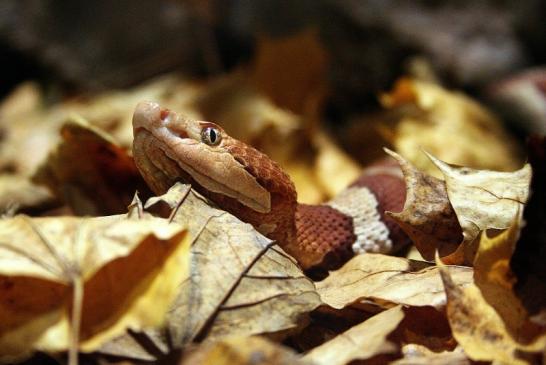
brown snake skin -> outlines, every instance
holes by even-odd
[[[257,150],[229,136],[218,126],[212,123],[189,120],[152,102],[142,102],[137,106],[133,119],[134,136],[133,151],[136,164],[147,183],[156,194],[165,193],[177,180],[192,184],[193,188],[223,209],[233,214],[277,242],[288,253],[294,257],[305,270],[326,270],[338,267],[356,253],[373,252],[388,252],[409,243],[409,239],[396,223],[384,214],[385,210],[401,211],[405,200],[406,188],[398,167],[390,162],[383,162],[369,168],[346,190],[331,201],[321,205],[311,205],[299,204],[293,183],[279,165]],[[214,138],[221,134],[221,139],[214,144],[203,136],[208,130]]]

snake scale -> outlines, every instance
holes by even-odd
[[[221,127],[214,123],[190,120],[153,102],[142,102],[137,105],[133,118],[134,143],[133,152],[135,162],[143,177],[154,193],[159,194],[165,193],[175,182],[182,181],[191,184],[193,188],[224,210],[251,224],[261,233],[274,240],[306,270],[326,270],[338,267],[355,254],[370,252],[387,253],[408,243],[409,238],[394,221],[385,215],[385,211],[401,211],[405,200],[406,188],[399,167],[391,163],[381,163],[366,169],[357,180],[333,199],[325,204],[311,205],[298,203],[294,184],[280,166],[263,153],[228,135]]]

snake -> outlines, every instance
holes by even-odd
[[[136,166],[154,194],[164,194],[176,181],[191,184],[192,188],[221,209],[252,225],[257,231],[273,240],[308,272],[330,270],[337,268],[355,255],[369,253],[388,253],[409,243],[409,238],[397,223],[384,213],[388,211],[401,211],[406,197],[406,186],[399,166],[392,162],[381,162],[366,168],[354,182],[328,202],[314,205],[299,203],[294,183],[278,164],[262,152],[227,134],[221,126],[213,122],[193,120],[151,101],[142,101],[137,105],[133,115],[133,155]]]

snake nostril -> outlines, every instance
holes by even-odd
[[[165,121],[165,119],[169,116],[170,112],[170,110],[168,109],[161,109],[160,114],[160,116],[161,120]]]

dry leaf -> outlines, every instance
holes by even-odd
[[[355,256],[340,269],[332,272],[326,279],[315,284],[323,302],[335,308],[339,309],[354,303],[371,302],[386,308],[399,304],[414,306],[433,306],[439,309],[445,305],[445,296],[442,290],[442,285],[439,275],[438,268],[428,263],[390,256],[372,253],[368,254]],[[472,268],[452,266],[447,269],[453,276],[458,285],[466,285],[472,282]]]
[[[448,198],[445,182],[434,177],[418,171],[413,165],[394,152],[386,149],[387,153],[397,160],[403,172],[407,191],[403,211],[398,213],[387,212],[387,215],[395,219],[412,240],[422,256],[427,260],[432,260],[437,250],[441,257],[450,254],[458,247],[462,240],[461,228]]]
[[[316,99],[320,99],[324,97],[327,81],[328,55],[319,40],[318,30],[310,28],[288,37],[278,38],[271,38],[263,35],[258,38],[252,78],[258,89],[263,92],[278,105],[301,114],[306,114],[305,111],[317,103]]]
[[[460,347],[452,351],[434,352],[423,346],[414,344],[409,344],[402,347],[402,350],[404,357],[391,363],[391,365],[443,365],[447,364],[454,365],[471,365],[471,361],[467,357]]]
[[[33,184],[29,178],[20,175],[10,174],[0,174],[0,216],[5,212],[16,211],[22,208],[30,208],[53,204],[54,198],[47,188]]]
[[[437,172],[432,165],[420,151],[425,149],[442,160],[476,168],[506,171],[514,170],[521,165],[522,160],[516,144],[512,137],[504,131],[501,124],[491,113],[474,101],[462,94],[448,91],[437,85],[410,79],[400,79],[392,92],[381,97],[382,105],[388,108],[398,108],[402,117],[396,128],[393,143],[394,149],[423,171],[437,176]]]
[[[538,338],[534,343],[526,344],[520,343],[510,335],[503,320],[495,310],[486,301],[478,288],[472,284],[463,289],[454,282],[446,267],[437,259],[442,279],[447,296],[447,315],[455,338],[470,359],[477,361],[492,361],[497,363],[522,365],[531,363],[525,359],[530,353],[543,351],[546,346],[546,334]]]
[[[34,180],[39,183],[47,185],[58,197],[68,203],[77,215],[105,215],[125,212],[135,190],[147,193],[148,189],[141,177],[131,157],[106,134],[91,126],[81,119],[76,118],[63,126],[61,130],[63,141],[36,173]]]
[[[512,337],[521,342],[528,342],[540,333],[540,329],[529,321],[529,314],[515,293],[514,289],[517,279],[510,266],[510,261],[519,237],[521,218],[518,213],[512,226],[500,234],[490,238],[485,231],[481,234],[479,248],[474,263],[475,274],[474,278],[476,286],[480,289],[484,299],[499,313]]]
[[[313,135],[313,142],[317,149],[317,156],[315,162],[315,169],[317,178],[329,197],[335,196],[356,180],[362,173],[362,167],[337,146],[327,133],[322,132],[318,132]]]
[[[444,176],[449,199],[457,216],[462,229],[465,242],[471,242],[478,236],[480,232],[489,229],[505,229],[511,226],[512,222],[528,199],[530,182],[532,170],[528,163],[522,169],[512,172],[503,172],[471,169],[467,167],[460,167],[448,164],[427,153],[432,162],[438,167]]]
[[[264,338],[255,336],[253,337],[231,337],[215,342],[208,342],[203,344],[182,361],[179,365],[203,365],[207,364],[222,365],[255,365],[259,364],[290,365],[306,364],[311,365],[311,363],[301,360],[292,350],[267,340]]]
[[[187,186],[177,184],[160,199],[173,207],[172,219],[187,226],[193,241],[190,258],[191,262],[189,276],[180,283],[180,292],[169,313],[169,332],[174,346],[181,346],[189,342],[235,335],[247,335],[276,332],[296,327],[305,318],[306,314],[321,304],[312,281],[305,276],[295,262],[271,241],[255,231],[251,225],[243,223],[232,215],[207,205],[202,198],[192,191],[188,192]]]
[[[401,306],[396,306],[374,316],[362,323],[355,326],[327,342],[315,348],[305,355],[302,359],[310,361],[318,365],[344,365],[356,360],[366,360],[378,355],[393,354],[398,352],[398,346],[386,338],[399,326],[404,317],[404,313]]]
[[[164,320],[166,310],[176,294],[177,278],[187,275],[189,242],[181,227],[158,218],[151,218],[144,220],[129,220],[121,216],[98,218],[29,218],[22,215],[0,221],[0,330],[0,351],[3,361],[18,358],[34,350],[53,351],[71,350],[93,351],[105,341],[124,332],[127,327],[137,329],[149,326],[156,326]],[[164,280],[165,275],[173,280]]]

